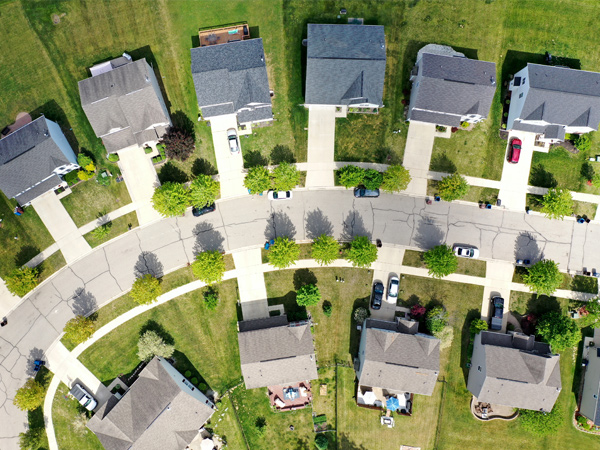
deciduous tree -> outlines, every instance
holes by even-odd
[[[18,389],[13,400],[13,404],[22,410],[27,410],[31,411],[36,409],[43,404],[45,396],[45,389],[43,385],[34,379],[30,377],[22,387]]]
[[[12,293],[18,296],[22,297],[38,285],[38,275],[39,273],[37,268],[31,268],[24,266],[14,270],[10,276],[6,277],[5,281],[7,289]]]
[[[166,134],[162,137],[161,141],[165,146],[165,150],[167,157],[178,160],[184,161],[193,153],[195,146],[194,137],[190,135],[185,131],[179,128],[171,127]]]
[[[275,190],[282,191],[286,191],[291,190],[297,186],[300,180],[300,174],[295,165],[285,162],[281,162],[273,171],[273,185]]]
[[[476,335],[482,331],[487,331],[488,329],[488,323],[483,320],[479,319],[473,319],[470,324],[469,328],[471,336],[475,336]]]
[[[190,204],[197,208],[201,208],[213,204],[219,193],[220,187],[220,183],[214,180],[210,176],[200,174],[190,184],[189,192]]]
[[[359,267],[364,268],[368,267],[377,260],[377,248],[367,236],[356,236],[351,243],[350,248],[347,254],[346,259],[355,267]]]
[[[174,346],[166,343],[163,338],[154,331],[148,329],[140,338],[138,342],[138,358],[142,361],[148,361],[155,356],[158,356],[164,358],[170,358],[174,352]]]
[[[528,273],[523,276],[524,283],[528,286],[531,292],[537,292],[538,294],[549,295],[551,294],[560,287],[563,281],[563,277],[558,267],[557,263],[551,260],[540,260],[528,269]]]
[[[137,303],[141,305],[148,304],[154,302],[161,293],[162,289],[160,285],[160,281],[156,278],[149,274],[146,274],[141,277],[136,279],[129,294],[132,299]]]
[[[537,435],[543,435],[552,434],[556,432],[564,421],[564,418],[562,412],[558,406],[555,406],[551,412],[545,412],[521,409],[519,411],[519,422],[524,429]]]
[[[554,188],[550,188],[547,193],[543,196],[542,203],[542,211],[546,216],[547,218],[554,219],[558,219],[562,220],[564,217],[572,214],[574,205],[571,193],[567,189]]]
[[[338,258],[339,254],[339,244],[336,239],[329,235],[322,234],[314,241],[311,247],[311,255],[321,266],[330,264]]]
[[[94,334],[96,327],[95,322],[92,318],[79,315],[69,320],[66,324],[63,330],[65,333],[64,337],[69,340],[74,344],[79,344],[89,339]]]
[[[270,247],[267,254],[269,263],[280,270],[291,266],[299,259],[300,253],[299,245],[295,242],[287,237],[278,237]]]
[[[464,197],[468,192],[470,187],[465,178],[457,173],[453,174],[442,178],[438,183],[438,188],[439,196],[445,201],[452,201]]]
[[[155,189],[155,191],[152,198],[153,206],[159,213],[166,217],[178,216],[184,214],[186,210],[190,205],[190,193],[184,184],[171,182],[168,182]]]
[[[579,328],[574,320],[558,311],[552,311],[543,315],[539,320],[536,327],[538,335],[551,346],[553,352],[561,352],[567,348],[571,348],[577,345],[581,339],[581,333]]]
[[[220,282],[223,278],[225,271],[224,255],[217,251],[206,251],[200,253],[196,256],[196,260],[192,264],[192,270],[196,278],[208,284],[212,284]]]
[[[260,166],[256,166],[248,169],[248,172],[244,180],[244,186],[249,190],[251,194],[259,194],[271,188],[272,184],[270,174],[267,168]]]
[[[383,174],[375,169],[366,169],[364,174],[363,183],[366,189],[373,190],[378,189],[382,185],[383,181]]]
[[[303,286],[297,291],[296,299],[298,306],[311,306],[315,305],[319,303],[321,299],[321,294],[317,286],[313,284],[308,284]]]
[[[458,260],[451,247],[445,244],[441,244],[429,250],[423,255],[423,259],[428,269],[431,276],[435,278],[442,278],[457,271]]]
[[[399,192],[405,190],[410,182],[411,178],[409,171],[401,165],[391,165],[383,174],[383,182],[381,187],[383,191],[390,192]]]
[[[346,165],[337,171],[338,178],[341,185],[347,188],[356,187],[362,185],[364,178],[365,174],[365,170],[359,167],[352,165]]]

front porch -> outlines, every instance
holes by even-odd
[[[301,382],[287,385],[268,386],[268,395],[272,406],[276,408],[279,411],[288,411],[301,409],[309,405],[312,400],[312,396],[311,387],[309,382]]]

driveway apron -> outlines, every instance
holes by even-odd
[[[309,169],[307,173],[306,184],[306,188],[323,187],[334,187],[334,177],[331,165],[334,161],[335,135],[335,106],[310,106],[309,111],[308,142],[308,163]]]

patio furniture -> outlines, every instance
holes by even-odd
[[[398,398],[394,397],[389,397],[386,402],[386,408],[391,411],[396,411],[400,406],[400,404]]]
[[[275,405],[279,408],[284,408],[286,406],[284,402],[280,399],[277,397],[275,397],[274,401]]]

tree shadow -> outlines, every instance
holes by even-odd
[[[72,301],[71,309],[75,315],[87,316],[97,310],[98,305],[94,295],[93,296],[90,292],[86,292],[84,288],[78,288],[73,296]]]
[[[166,344],[173,345],[176,343],[173,337],[162,325],[157,322],[153,320],[149,320],[140,328],[139,335],[140,337],[148,331],[152,331],[156,333],[160,337],[161,337]]]
[[[422,217],[419,221],[418,227],[415,234],[411,239],[417,247],[428,250],[443,243],[445,238],[445,234],[436,224],[433,219],[426,217]]]
[[[366,236],[371,240],[371,234],[366,228],[364,222],[360,213],[350,210],[346,218],[343,222],[343,228],[342,232],[340,236],[340,240],[347,242],[352,241],[353,238],[357,236]]]
[[[203,158],[197,158],[193,163],[191,171],[194,176],[205,175],[212,176],[218,173],[215,167],[209,162]]]
[[[540,249],[536,240],[532,234],[528,232],[521,232],[517,237],[515,241],[515,245],[514,249],[515,259],[521,259],[525,260],[527,259],[534,263],[542,259],[543,259],[543,254]]]
[[[163,165],[160,171],[157,175],[161,184],[168,182],[180,183],[184,183],[188,181],[188,175],[182,170],[174,163],[172,161],[168,161],[167,163]]]
[[[196,241],[194,247],[194,252],[197,254],[206,251],[215,251],[224,252],[223,242],[224,244],[224,238],[221,232],[215,229],[213,225],[207,222],[202,222],[194,226],[193,233],[196,238]]]
[[[454,173],[458,170],[456,166],[451,159],[447,155],[445,151],[444,153],[440,154],[436,154],[432,156],[431,160],[430,169],[433,171],[448,173]]]
[[[317,281],[318,281],[316,276],[313,272],[308,269],[299,269],[294,272],[293,281],[294,287],[296,291],[297,291],[304,286],[309,285],[317,285]]]
[[[338,447],[339,449],[344,450],[369,450],[365,447],[352,441],[349,435],[342,432],[339,436]]]
[[[41,252],[38,247],[31,245],[26,245],[21,247],[14,257],[15,264],[18,268],[24,265]]]
[[[134,275],[138,278],[148,274],[156,278],[159,278],[163,276],[163,264],[158,260],[157,256],[153,253],[144,251],[140,255],[134,267]]]
[[[283,162],[286,162],[291,164],[296,162],[295,156],[291,149],[287,146],[283,145],[276,145],[272,150],[270,154],[271,164],[277,165]]]
[[[363,325],[361,324],[357,324],[353,317],[351,317],[349,335],[350,336],[348,352],[353,360],[357,356],[359,347],[360,339],[361,335],[359,330],[357,329],[357,325]],[[357,298],[353,303],[352,309],[348,313],[353,316],[355,309],[359,307],[364,307],[369,312],[369,303],[370,297],[364,297],[362,298]]]
[[[538,318],[545,314],[549,312],[557,311],[560,312],[561,310],[561,305],[555,297],[550,297],[543,295],[539,295],[533,294],[527,303],[527,313],[533,314]]]
[[[466,364],[469,362],[472,355],[472,350],[470,330],[470,324],[472,320],[481,318],[481,311],[477,309],[472,309],[467,312],[461,331],[461,355],[460,362],[466,387],[468,380],[469,369]]]
[[[333,236],[333,225],[331,221],[325,215],[320,208],[316,209],[308,212],[306,216],[306,234],[308,239],[314,240],[323,234],[329,236]]]
[[[538,164],[532,167],[529,182],[533,186],[549,188],[554,188],[559,184],[552,173],[548,172],[542,164]]]
[[[259,150],[249,150],[243,152],[244,168],[250,168],[260,166],[267,166],[268,162],[267,158],[262,155]]]
[[[79,143],[72,129],[72,127],[64,111],[55,100],[50,100],[41,106],[30,112],[33,121],[43,114],[48,119],[58,124],[75,154],[78,154],[79,148]],[[87,126],[89,126],[87,121],[85,121]],[[100,139],[98,139],[98,143],[100,144]]]
[[[268,298],[268,306],[281,305],[281,303],[284,307],[284,310],[290,322],[295,321],[304,320],[308,320],[308,313],[305,307],[297,304],[295,291],[289,291],[288,293],[282,296],[278,297]]]
[[[173,125],[173,127],[184,131],[187,135],[191,136],[195,139],[196,138],[195,133],[194,122],[182,111],[176,111],[171,114],[171,118]]]
[[[36,360],[43,360],[44,356],[44,350],[36,347],[35,347],[30,350],[27,360],[26,374],[30,377],[35,377],[36,373],[34,369],[34,365]]]
[[[295,226],[287,214],[281,211],[277,211],[272,213],[268,221],[265,230],[265,239],[270,240],[279,237],[286,237],[293,239],[296,234],[296,230]]]

